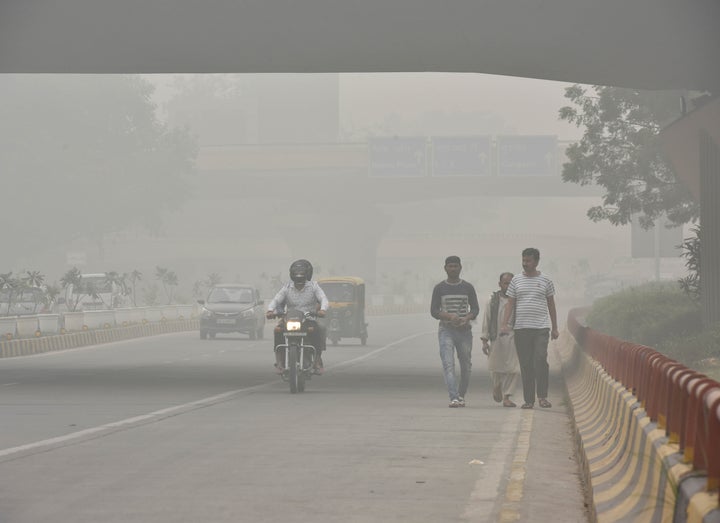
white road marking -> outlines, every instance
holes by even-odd
[[[149,413],[105,424],[60,436],[0,450],[0,460],[19,454],[40,452],[67,445],[80,441],[104,436],[119,431],[169,418],[189,411],[211,406],[231,399],[245,393],[278,384],[277,379],[254,386],[230,391],[191,402],[166,408]],[[367,359],[403,342],[429,333],[417,333],[395,341],[356,358],[330,366],[328,369],[344,367]]]

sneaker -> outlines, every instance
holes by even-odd
[[[452,408],[457,408],[461,407],[461,405],[458,399],[452,399],[449,404],[449,407]]]
[[[465,407],[465,402],[464,397],[460,396],[458,398],[459,407]]]

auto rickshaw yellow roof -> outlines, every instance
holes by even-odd
[[[351,276],[335,276],[331,277],[328,277],[316,279],[318,283],[328,283],[333,282],[348,283],[352,283],[356,285],[362,285],[365,283],[363,279],[359,277]]]

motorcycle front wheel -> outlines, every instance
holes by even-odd
[[[288,349],[288,380],[291,394],[297,393],[299,388],[299,380],[302,379],[298,367],[298,346],[290,346]]]

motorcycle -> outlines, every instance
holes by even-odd
[[[305,343],[305,339],[315,328],[315,315],[309,312],[304,312],[297,310],[288,310],[277,328],[282,330],[285,343],[277,345],[275,349],[276,354],[281,354],[284,364],[284,371],[281,375],[282,379],[288,382],[291,393],[304,392],[306,383],[314,373],[315,361],[318,356],[318,352],[314,346]]]

